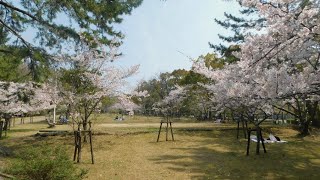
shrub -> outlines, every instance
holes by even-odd
[[[71,180],[82,179],[86,175],[87,171],[82,169],[81,170],[77,169],[66,153],[65,149],[58,147],[41,146],[39,147],[33,147],[27,150],[23,151],[7,170],[7,172],[18,177],[19,179],[42,180]]]

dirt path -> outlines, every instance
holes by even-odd
[[[120,128],[144,128],[148,127],[153,128],[158,128],[160,125],[160,123],[118,123],[120,124],[114,123],[105,123],[103,124],[99,124],[98,127],[111,128],[119,127]],[[192,128],[209,127],[214,127],[221,124],[215,123],[173,123],[172,125],[173,127],[182,128],[187,128],[194,127]],[[166,124],[163,124],[163,126],[166,126]]]

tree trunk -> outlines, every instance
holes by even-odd
[[[320,112],[318,106],[316,109],[315,117],[312,122],[312,126],[320,128]]]
[[[87,120],[83,122],[83,130],[87,130],[87,123],[88,125],[87,121]]]
[[[311,103],[307,103],[308,112],[309,116],[308,117],[312,123],[312,125],[316,127],[320,127],[320,113],[318,101]]]
[[[69,103],[67,106],[66,115],[65,113],[66,119],[69,119],[71,109],[71,105]]]
[[[88,119],[86,119],[88,118],[84,119],[83,124],[83,129],[85,132],[88,128]],[[87,142],[87,138],[86,133],[84,133],[83,142]]]
[[[301,131],[301,135],[305,136],[310,134],[309,129],[309,123],[310,125],[309,121],[305,121],[305,122],[301,124],[300,131]]]

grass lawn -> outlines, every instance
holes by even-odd
[[[185,119],[175,119],[173,126],[176,141],[165,141],[165,132],[163,131],[160,138],[160,142],[156,142],[160,118],[135,116],[120,122],[113,121],[114,115],[105,115],[95,117],[93,128],[95,135],[93,135],[95,164],[91,165],[89,144],[83,147],[82,161],[77,167],[88,169],[87,179],[258,179],[262,178],[269,179],[320,179],[320,135],[316,132],[311,136],[302,138],[297,136],[298,132],[287,126],[276,126],[266,125],[264,129],[277,135],[289,143],[283,144],[266,144],[267,154],[255,155],[255,143],[251,143],[250,156],[246,156],[246,139],[236,140],[236,124],[199,123]],[[0,165],[1,171],[15,158],[15,154],[22,153],[24,149],[42,144],[50,146],[64,146],[71,159],[73,155],[73,136],[69,135],[64,136],[38,137],[32,136],[40,129],[46,129],[47,125],[42,120],[32,124],[15,125],[9,133],[9,137],[0,140],[0,147],[5,146],[10,153],[6,156],[0,153]],[[65,130],[72,130],[71,125],[58,125],[54,129]]]

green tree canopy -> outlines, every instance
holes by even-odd
[[[80,37],[77,32],[81,29],[81,31],[86,37],[88,39],[97,38],[101,44],[109,44],[111,39],[115,37],[122,38],[123,34],[113,28],[113,25],[122,22],[122,15],[130,14],[133,8],[137,7],[141,4],[142,0],[74,0],[22,0],[18,1],[0,0],[0,23],[5,29],[7,33],[11,34],[10,39],[10,43],[15,43],[17,42],[29,48],[39,47],[40,48],[46,47],[55,48],[61,48],[63,43],[74,42],[78,42]],[[36,33],[36,40],[38,40],[39,44],[34,44],[26,40],[26,39],[20,34],[32,28]]]
[[[227,35],[223,34],[218,34],[219,38],[224,42],[219,44],[209,43],[210,47],[212,48],[222,56],[226,62],[231,63],[239,60],[231,52],[239,52],[240,48],[239,44],[243,43],[245,35],[245,30],[259,27],[261,29],[264,25],[265,19],[260,17],[257,13],[256,7],[246,8],[242,7],[239,11],[239,15],[232,14],[228,13],[224,13],[225,19],[223,20],[218,19],[214,18],[216,23],[230,32],[232,33]],[[241,7],[241,0],[238,2]]]
[[[1,80],[17,81],[21,81],[21,78],[15,75],[22,63],[28,67],[28,79],[36,81],[44,81],[48,75],[53,66],[52,55],[60,52],[63,48],[68,49],[64,52],[74,53],[77,48],[81,47],[81,38],[80,34],[88,41],[95,39],[99,44],[118,46],[122,43],[121,40],[124,36],[121,32],[114,29],[114,25],[122,22],[123,16],[130,14],[132,10],[141,4],[143,0],[18,0],[0,0],[0,54]],[[28,41],[25,33],[27,32],[30,37],[31,30],[35,36],[32,42]],[[117,41],[113,41],[116,37]]]

